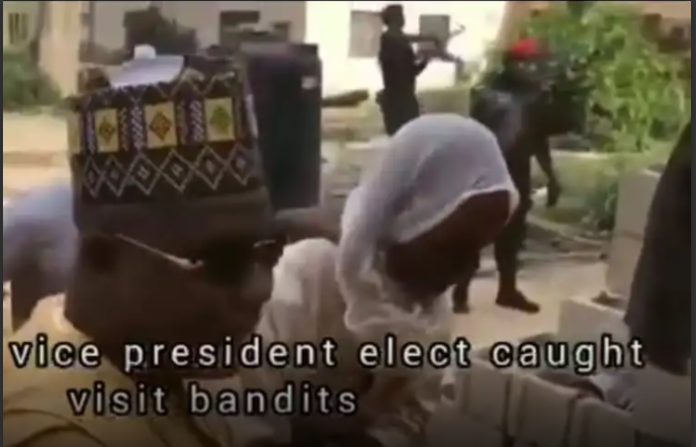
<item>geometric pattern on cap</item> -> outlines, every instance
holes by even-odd
[[[178,197],[195,198],[235,194],[259,188],[261,184],[260,165],[256,144],[255,121],[244,84],[236,73],[227,72],[206,78],[199,74],[195,77],[182,77],[172,82],[90,92],[74,102],[73,113],[68,119],[71,162],[85,202],[128,203]]]

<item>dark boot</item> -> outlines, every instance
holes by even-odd
[[[518,290],[505,290],[501,288],[498,293],[496,304],[502,307],[530,314],[535,314],[541,311],[540,305],[528,299],[523,293]]]
[[[468,296],[468,284],[465,285],[457,284],[454,289],[452,293],[453,307],[453,311],[458,314],[468,314],[470,311]]]
[[[499,274],[499,287],[496,305],[530,314],[534,314],[540,312],[540,306],[527,298],[517,287],[517,276],[519,268],[519,253],[523,243],[526,230],[525,220],[527,205],[523,205],[521,209],[517,211],[495,244],[494,249],[495,258]]]
[[[470,312],[469,299],[469,292],[470,286],[480,266],[480,253],[472,253],[467,255],[467,257],[463,271],[458,282],[456,283],[452,293],[453,305],[454,312],[460,314],[466,314]]]

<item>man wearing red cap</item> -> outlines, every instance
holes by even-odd
[[[531,206],[531,158],[535,157],[548,179],[548,206],[554,206],[558,198],[559,185],[553,169],[548,140],[551,133],[544,123],[544,73],[541,68],[546,55],[538,41],[525,38],[514,43],[504,54],[501,71],[486,83],[485,87],[479,91],[472,104],[471,115],[491,129],[497,136],[499,144],[505,155],[511,175],[520,194],[521,203],[504,232],[495,243],[495,257],[499,273],[499,288],[496,303],[501,306],[529,313],[538,313],[539,306],[527,298],[517,287],[518,255],[524,241],[526,230],[526,216]],[[466,312],[468,308],[468,289],[479,263],[479,259],[471,259],[471,270],[462,277],[454,292],[454,305],[459,312]]]

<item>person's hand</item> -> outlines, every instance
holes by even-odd
[[[561,195],[562,189],[559,183],[556,179],[552,179],[547,186],[547,201],[546,205],[548,208],[552,208],[556,206]]]

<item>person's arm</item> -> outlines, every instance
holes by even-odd
[[[274,286],[271,298],[265,305],[254,333],[262,337],[262,342],[266,347],[270,343],[279,342],[289,346],[297,342],[318,342],[317,337],[321,335],[317,327],[321,316],[316,314],[318,300],[327,299],[319,288],[326,275],[333,275],[335,263],[333,256],[335,245],[326,240],[312,239],[288,245],[274,271]],[[303,369],[277,368],[270,366],[258,368],[250,369],[240,368],[238,375],[239,383],[243,389],[259,389],[269,394],[283,389],[288,382],[298,381],[297,373],[302,378]],[[249,432],[246,436],[253,445],[261,445],[265,443],[284,443],[290,441],[291,429],[287,419],[265,416],[249,422]]]
[[[380,371],[379,369],[374,372],[375,381],[372,392],[368,393],[363,399],[361,404],[372,408],[376,418],[368,425],[367,438],[375,440],[374,444],[384,447],[400,447],[416,445],[424,439],[426,429],[433,413],[442,401],[442,383],[444,375],[443,369],[426,368],[418,370],[404,370],[403,375],[399,375],[397,371]],[[448,342],[450,338],[449,325],[443,322],[441,330],[424,340],[422,344],[427,345],[436,342]]]
[[[417,60],[414,67],[415,75],[419,76],[427,67],[431,59],[427,58]]]
[[[501,102],[493,107],[497,110],[493,114],[493,122],[491,127],[498,130],[495,131],[499,144],[503,151],[507,151],[515,145],[522,130],[523,124],[523,113],[520,105],[516,103],[513,97],[507,94],[503,94],[491,99],[493,101],[499,101]]]
[[[441,388],[444,372],[427,368],[407,379],[400,379],[387,374],[384,380],[389,381],[384,388],[385,392],[376,398],[380,401],[389,403],[388,410],[379,415],[377,419],[370,425],[367,434],[383,447],[403,447],[417,444],[419,440],[423,440],[426,428],[436,407],[442,402]],[[375,386],[380,386],[378,381]]]
[[[551,207],[555,206],[559,198],[561,192],[561,188],[553,164],[553,159],[548,138],[544,137],[540,137],[537,145],[535,143],[533,149],[534,150],[533,154],[540,168],[547,179],[547,205]]]
[[[438,37],[430,35],[416,34],[403,34],[404,38],[411,44],[426,43],[434,43],[439,42]]]
[[[534,150],[533,154],[536,159],[539,166],[549,182],[556,182],[556,175],[551,154],[550,145],[547,138],[540,138],[538,144],[534,144]]]

